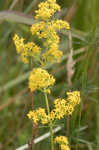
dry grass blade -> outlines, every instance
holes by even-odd
[[[18,23],[23,23],[29,25],[36,23],[35,22],[35,21],[32,16],[28,15],[25,14],[25,13],[13,11],[1,11],[0,14],[0,21],[4,21],[4,20]]]
[[[66,68],[67,66],[67,77],[68,81],[68,85],[70,88],[72,84],[72,80],[71,82],[74,72],[74,67],[75,63],[73,59],[73,53],[72,42],[72,38],[71,31],[69,31],[69,50],[70,52],[68,56],[67,63]]]
[[[12,10],[14,8],[16,4],[19,0],[14,0],[11,5],[9,9],[10,10]]]
[[[68,55],[67,66],[66,64],[67,68],[67,72],[68,82],[68,86],[71,87],[72,83],[71,79],[72,81],[72,77],[74,73],[74,67],[75,63],[73,59],[73,50],[71,50],[69,56]]]

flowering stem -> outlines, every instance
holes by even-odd
[[[32,123],[32,150],[33,150],[34,146],[34,128]],[[33,109],[33,93],[31,92],[32,104],[32,111]],[[30,61],[30,68],[32,71],[32,58]]]
[[[51,142],[51,150],[54,150],[53,135],[53,128],[52,121],[50,119],[49,128],[50,126],[50,130]],[[46,92],[44,92],[45,99],[47,111],[47,112],[49,116],[50,112],[48,100]]]

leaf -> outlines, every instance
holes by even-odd
[[[31,15],[26,15],[25,13],[14,11],[1,11],[0,14],[0,21],[6,21],[4,20],[18,23],[23,23],[29,25],[31,25],[35,23],[36,22]]]

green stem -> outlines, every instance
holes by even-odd
[[[52,121],[50,119],[49,128],[50,126],[50,131],[51,143],[51,150],[54,150],[53,135],[53,128]],[[49,104],[47,96],[48,95],[44,92],[45,99],[47,111],[48,115],[50,114]]]

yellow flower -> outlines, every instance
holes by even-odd
[[[60,11],[60,7],[58,4],[57,5],[55,0],[51,1],[53,0],[47,0],[46,2],[42,2],[38,5],[39,9],[35,11],[36,15],[35,18],[38,19],[46,20],[50,19],[51,16],[55,14],[54,13],[57,11]]]
[[[27,52],[25,52],[25,51],[21,53],[21,57],[22,63],[23,61],[26,65],[28,63]]]
[[[41,2],[38,6],[38,10],[34,11],[36,12],[36,16],[35,17],[38,22],[32,25],[30,29],[30,33],[31,31],[32,35],[36,35],[39,40],[41,40],[42,44],[42,46],[44,49],[41,53],[42,48],[41,48],[33,42],[24,43],[24,39],[19,37],[16,33],[15,36],[13,38],[16,48],[17,52],[20,53],[21,57],[21,59],[26,65],[29,61],[29,58],[32,58],[34,62],[40,63],[40,65],[44,66],[50,63],[58,62],[59,63],[61,58],[63,55],[62,51],[59,50],[59,45],[60,39],[58,33],[57,35],[57,30],[66,29],[70,29],[70,26],[68,22],[60,20],[55,20],[54,18],[51,22],[50,17],[52,17],[53,16],[55,12],[60,11],[60,7],[56,2],[56,0],[48,0],[44,2]]]
[[[68,104],[70,103],[66,103],[68,102],[64,99],[61,99],[59,98],[55,100],[54,103],[54,108],[50,113],[50,119],[54,121],[58,119],[61,119],[65,117],[63,116],[71,115],[74,109],[75,108],[71,105]]]
[[[74,91],[72,92],[68,92],[66,93],[68,97],[67,99],[69,103],[73,106],[74,106],[80,103],[80,92],[78,91]]]
[[[55,143],[68,145],[68,141],[67,137],[63,136],[57,136],[54,140]]]
[[[80,103],[80,92],[76,91],[72,92],[67,92],[68,98],[66,99],[61,99],[59,98],[54,101],[54,108],[50,113],[50,119],[52,120],[61,119],[65,116],[72,115],[73,112],[76,105]]]
[[[67,145],[69,144],[68,141],[67,137],[63,136],[57,136],[54,140],[55,143],[58,143],[61,149],[62,150],[70,150],[69,146]]]
[[[48,62],[52,63],[55,62],[55,61],[59,63],[61,58],[63,54],[62,51],[56,50],[55,51],[54,47],[51,49],[50,49],[47,51],[42,55],[43,59],[45,62],[46,63],[50,63]]]
[[[65,114],[66,116],[66,108],[67,110],[66,104],[66,100],[64,99],[56,99],[54,102],[54,106],[55,108],[53,110],[55,114],[55,119],[60,119],[64,117]]]
[[[49,30],[49,27],[48,29],[48,34],[47,32],[48,36],[48,39],[47,37],[46,44],[48,44],[50,48],[51,47],[52,47],[53,44],[57,44],[58,45],[60,40],[58,35],[57,34],[55,30],[51,30],[53,31]]]
[[[40,36],[40,32],[41,32],[45,29],[46,23],[43,21],[40,22],[32,25],[32,28],[31,26],[30,30],[32,34],[33,35],[34,34],[38,34],[36,35]]]
[[[42,49],[33,42],[29,42],[27,43],[26,43],[24,47],[24,51],[28,52],[27,53],[27,56],[31,56],[40,55],[41,50]]]
[[[48,23],[48,24],[54,28],[55,30],[68,29],[66,30],[70,29],[70,26],[68,22],[67,21],[59,20],[52,20],[52,21]]]
[[[65,145],[66,144],[61,144],[60,146],[61,150],[70,150],[69,146]]]
[[[80,104],[80,92],[76,91],[72,92],[67,92],[68,97],[65,101],[65,99],[61,99],[59,98],[54,101],[54,107],[49,114],[46,114],[45,109],[41,108],[40,108],[35,111],[31,111],[28,113],[28,117],[32,120],[33,120],[34,123],[38,123],[39,120],[42,124],[46,124],[50,122],[51,121],[56,121],[57,119],[61,119],[65,117],[63,116],[71,115],[73,112],[75,107],[79,102]],[[68,144],[68,141],[66,137],[62,136],[58,137],[57,137],[55,141],[57,142],[57,140],[59,144],[66,144],[64,145]],[[33,78],[34,84],[35,85],[39,87],[39,88],[43,88],[39,86],[42,86],[37,84],[41,83],[40,84],[43,82],[42,81],[42,79],[38,80],[36,79],[39,79],[39,76],[35,76],[35,70],[41,69],[42,68],[39,68],[34,70],[33,75],[37,78]],[[50,79],[48,72],[47,73],[44,69],[44,71],[41,70],[41,71],[39,75],[43,77],[42,73],[47,74],[48,74],[47,78],[43,80],[43,81],[45,84],[46,87],[46,84],[48,88],[48,83],[45,83],[47,79],[47,81],[51,84],[52,84],[54,83],[50,83]],[[74,98],[75,96],[75,99],[72,100],[72,95],[73,97]]]
[[[36,114],[38,118],[41,122],[43,124],[44,124],[48,123],[49,119],[47,114],[46,113],[44,108],[40,108],[36,110]]]
[[[71,115],[72,115],[72,114],[74,110],[74,106],[69,103],[68,103],[66,107],[67,107],[66,114]]]
[[[29,87],[31,91],[36,91],[34,90],[40,89],[44,90],[45,89],[49,89],[49,85],[50,86],[54,85],[55,81],[54,77],[51,75],[45,70],[41,68],[35,68],[35,70],[34,68],[30,74],[29,79]]]
[[[19,38],[19,37],[16,33],[15,36],[13,38],[16,48],[18,54],[19,52],[21,56],[21,59],[25,64],[29,62],[28,57],[28,56],[33,57],[38,56],[36,57],[40,57],[41,48],[38,46],[33,42],[29,42],[25,44],[24,43],[24,39],[23,38]]]
[[[32,120],[36,125],[39,120],[37,115],[35,111],[29,111],[28,115],[27,113],[28,118]]]
[[[27,114],[28,118],[32,120],[33,122],[33,123],[37,124],[39,122],[43,124],[47,124],[49,122],[49,118],[47,114],[46,113],[44,108],[39,108],[39,109],[32,111],[31,111]]]
[[[16,33],[13,38],[14,43],[16,47],[17,53],[21,53],[24,49],[24,39],[23,38],[19,38],[19,37]]]

